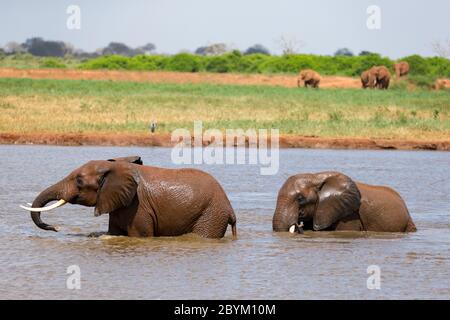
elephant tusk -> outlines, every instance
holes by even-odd
[[[291,233],[295,233],[295,229],[296,227],[297,226],[293,225],[289,228],[289,232]]]
[[[60,200],[54,204],[47,207],[37,208],[27,207],[20,205],[20,207],[28,211],[35,212],[40,212],[49,211],[56,208],[64,205],[68,202],[62,199]]]

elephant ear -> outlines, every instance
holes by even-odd
[[[113,162],[120,161],[124,161],[130,163],[141,165],[143,165],[143,162],[140,156],[130,156],[126,157],[122,157],[109,159],[107,161]]]
[[[138,184],[136,175],[132,167],[127,162],[118,162],[113,164],[109,164],[106,168],[102,170],[102,176],[97,198],[95,210],[95,215],[97,216],[105,213],[109,213],[113,211],[130,205],[136,194]]]
[[[318,195],[319,198],[317,206],[313,219],[313,226],[314,230],[322,230],[328,228],[341,219],[359,210],[361,202],[361,197],[360,192],[354,181],[349,178],[349,177],[339,173],[328,175],[323,181],[319,188]]]

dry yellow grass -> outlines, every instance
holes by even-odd
[[[39,133],[46,132],[77,133],[81,132],[100,133],[147,133],[149,124],[154,118],[158,123],[158,132],[168,132],[181,127],[191,129],[195,120],[202,120],[205,128],[225,129],[230,128],[280,129],[280,133],[334,137],[357,137],[450,140],[450,95],[448,91],[435,92],[421,91],[410,92],[405,90],[377,91],[350,89],[311,90],[270,87],[177,84],[157,84],[122,82],[47,80],[13,79],[0,79],[0,132]]]

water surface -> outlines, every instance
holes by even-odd
[[[108,216],[94,217],[92,208],[68,205],[50,213],[42,213],[43,220],[62,227],[59,233],[41,230],[34,226],[28,213],[19,208],[19,204],[31,202],[38,193],[89,160],[140,154],[146,164],[168,167],[178,167],[170,162],[170,149],[157,148],[11,146],[0,146],[0,285],[0,298],[7,299],[108,299],[112,298],[137,299],[390,299],[424,298],[450,299],[450,153],[418,151],[311,150],[293,149],[280,151],[280,170],[276,176],[261,176],[257,165],[199,165],[195,167],[212,173],[225,189],[235,210],[238,221],[238,241],[232,241],[229,228],[224,239],[210,240],[191,235],[169,238],[138,239],[123,237],[97,236],[107,230]],[[391,185],[403,196],[419,231],[408,235],[397,234],[308,232],[304,236],[271,232],[271,221],[279,188],[288,176],[301,172],[316,172],[326,170],[337,170],[365,183]],[[381,290],[367,290],[367,267],[371,265],[379,265],[381,272]],[[77,264],[81,270],[81,290],[66,289],[67,268]]]

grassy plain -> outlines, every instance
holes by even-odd
[[[177,128],[193,129],[193,120],[202,120],[204,129],[213,128],[224,130],[228,128],[256,129],[263,128],[278,128],[281,134],[327,137],[351,137],[432,140],[450,140],[450,90],[435,91],[418,89],[411,91],[399,88],[386,91],[353,89],[330,89],[318,90],[264,86],[252,86],[197,84],[165,84],[137,82],[65,80],[0,79],[0,133],[148,133],[149,122],[154,119],[158,122],[157,133],[167,133]]]

